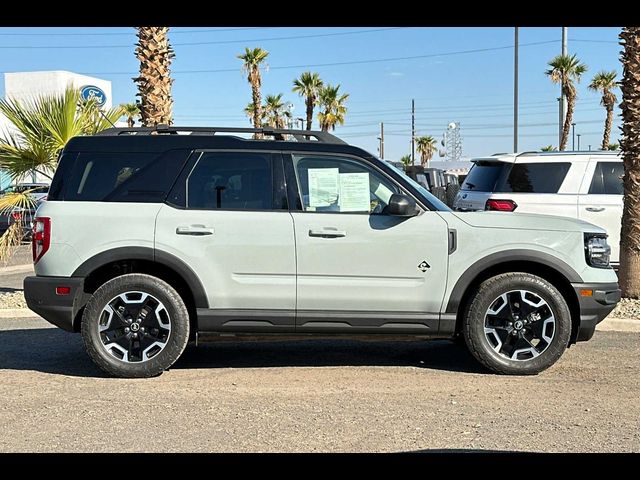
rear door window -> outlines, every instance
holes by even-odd
[[[622,175],[624,174],[623,163],[621,162],[598,162],[595,169],[591,185],[588,194],[602,194],[623,195],[623,188]]]
[[[522,193],[557,193],[559,190],[571,166],[570,162],[558,162],[548,163],[517,163],[513,165],[506,178],[500,180],[496,186],[495,191],[501,193],[507,192]]]
[[[493,191],[497,180],[505,167],[507,169],[509,165],[503,162],[477,161],[470,170],[461,187],[462,190],[472,191],[489,192]]]

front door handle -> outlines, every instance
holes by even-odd
[[[210,228],[203,225],[191,225],[187,226],[178,226],[176,229],[176,234],[181,235],[188,235],[197,236],[212,235],[214,232],[213,228]]]
[[[586,210],[590,212],[601,212],[605,210],[605,207],[586,207]]]
[[[319,229],[313,229],[309,230],[309,237],[333,238],[346,237],[346,231],[340,231],[334,228],[330,227]]]

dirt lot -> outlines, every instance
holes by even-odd
[[[104,378],[84,354],[80,337],[51,328],[41,319],[0,319],[0,451],[356,451],[491,450],[536,451],[640,451],[640,334],[597,332],[594,340],[571,348],[553,368],[535,377],[501,377],[484,372],[462,348],[446,341],[422,342],[362,342],[342,340],[322,340],[257,343],[212,343],[190,348],[173,369],[152,380],[121,380]]]

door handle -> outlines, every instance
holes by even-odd
[[[309,230],[309,237],[333,238],[346,237],[346,231],[340,231],[334,228],[328,228],[317,229],[313,229]]]
[[[605,210],[605,207],[586,207],[586,210],[590,212],[600,212]]]
[[[187,226],[178,226],[176,229],[176,234],[181,235],[188,235],[197,236],[212,235],[214,232],[213,228],[206,227],[203,225],[191,225]]]

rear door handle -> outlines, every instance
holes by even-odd
[[[605,207],[586,207],[586,210],[590,212],[600,212],[605,210]]]
[[[330,227],[319,229],[313,229],[309,230],[309,237],[333,238],[346,237],[346,231],[340,231],[334,228]]]
[[[176,234],[181,235],[188,235],[197,236],[212,235],[214,232],[213,228],[206,227],[203,225],[191,225],[187,226],[178,226],[176,229]]]

